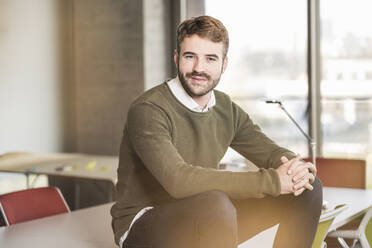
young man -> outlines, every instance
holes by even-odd
[[[251,121],[250,117],[225,94],[214,89],[227,66],[228,34],[222,23],[216,19],[208,16],[201,16],[184,21],[179,26],[177,32],[177,49],[174,55],[174,59],[178,72],[178,76],[146,92],[133,103],[129,111],[121,145],[117,189],[117,201],[110,211],[113,217],[112,223],[116,243],[122,247],[187,248],[195,247],[208,248],[232,248],[256,234],[276,224],[280,223],[273,247],[288,248],[311,247],[318,223],[322,201],[322,187],[319,179],[315,178],[316,168],[310,163],[304,163],[290,151],[278,146],[261,132],[260,128]],[[253,172],[231,172],[218,170],[218,164],[229,146],[257,165],[261,170]]]

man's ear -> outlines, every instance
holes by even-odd
[[[224,73],[227,67],[228,61],[228,59],[227,54],[224,59],[222,69],[222,73]]]
[[[178,60],[179,56],[176,48],[174,51],[174,62],[176,66],[177,69],[178,66]]]

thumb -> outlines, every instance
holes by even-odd
[[[280,159],[282,163],[285,163],[289,161],[287,157],[284,156],[283,155]]]

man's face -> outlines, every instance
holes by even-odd
[[[227,58],[223,59],[223,42],[217,43],[213,42],[208,39],[199,37],[198,35],[193,35],[185,38],[181,44],[180,55],[176,51],[175,54],[174,59],[177,66],[178,76],[184,88],[189,95],[194,98],[205,96],[215,88],[219,81],[222,73],[224,72],[227,64]]]

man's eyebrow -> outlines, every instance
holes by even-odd
[[[197,54],[189,51],[187,51],[182,54],[183,56],[188,55],[195,55]]]
[[[196,55],[196,53],[188,51],[187,51],[183,53],[182,56],[189,55]],[[205,56],[209,57],[213,57],[217,59],[219,59],[219,56],[215,54],[205,54]]]

